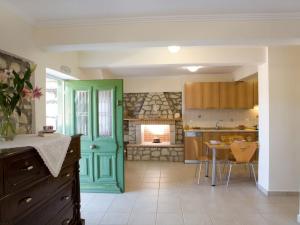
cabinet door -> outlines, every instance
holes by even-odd
[[[188,109],[201,109],[203,106],[203,96],[202,92],[201,83],[199,82],[195,83],[186,83],[185,86],[185,108]]]
[[[254,93],[253,82],[236,82],[236,94],[237,108],[240,109],[248,109],[253,108],[254,104]]]
[[[258,80],[254,80],[253,83],[254,88],[253,86],[254,92],[254,106],[257,105],[259,105],[258,94]]]
[[[93,182],[93,153],[86,152],[82,152],[81,154],[81,158],[79,162],[80,164],[80,181],[86,183]]]
[[[235,83],[233,82],[224,82],[220,83],[220,108],[223,109],[232,109],[236,108],[236,102],[235,87]]]
[[[220,105],[220,94],[219,83],[217,82],[209,82],[205,83],[202,83],[203,97],[203,108],[206,109],[219,109]]]

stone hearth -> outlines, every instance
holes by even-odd
[[[146,160],[157,161],[167,161],[180,162],[184,161],[184,148],[182,144],[176,145],[167,145],[163,146],[157,145],[143,145],[129,144],[127,147],[127,160],[143,160],[148,161]]]

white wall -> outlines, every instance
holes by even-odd
[[[268,63],[259,66],[258,73],[259,95],[259,109],[260,113],[259,118],[259,141],[260,145],[259,152],[259,171],[258,184],[262,190],[267,192],[269,189],[270,172],[269,171],[269,157],[270,153],[269,142],[269,128],[270,130],[269,123],[270,123],[269,118],[269,100],[270,102],[269,95],[269,78]]]
[[[45,90],[45,81],[46,67],[60,71],[60,65],[65,65],[70,67],[72,71],[71,75],[76,77],[80,77],[80,73],[78,67],[78,57],[77,53],[47,53],[38,48],[35,44],[33,36],[33,29],[31,25],[26,22],[12,11],[9,7],[0,2],[0,28],[1,32],[0,43],[0,49],[16,55],[30,60],[37,64],[37,69],[35,73],[35,84]],[[45,122],[45,95],[41,99],[36,101],[35,108],[35,112],[34,121],[37,130],[41,129]]]
[[[300,117],[300,90],[299,86],[300,80],[300,66],[299,62],[300,52],[300,47],[296,46],[288,47],[268,47],[268,64],[264,65],[260,68],[259,75],[260,119],[260,141],[261,145],[260,166],[260,185],[266,190],[272,192],[295,192],[299,190],[299,180],[300,174],[299,163],[297,159],[300,149],[299,135]]]
[[[169,75],[163,77],[159,76],[137,77],[123,77],[124,81],[124,93],[150,92],[170,92],[183,91],[184,85],[185,82],[189,82],[202,81],[202,82],[209,81],[211,82],[216,81],[233,81],[233,74],[202,74],[200,75],[191,75],[171,76],[167,76]],[[116,78],[114,77],[105,77],[108,78]]]
[[[300,174],[299,166],[297,163],[297,154],[300,150],[299,134],[300,120],[300,107],[300,90],[299,86],[300,82],[300,66],[299,62],[300,52],[300,47],[293,46],[291,47],[269,47],[269,77],[270,111],[270,178],[270,190],[275,190],[298,191],[298,181]]]

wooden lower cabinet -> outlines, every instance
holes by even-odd
[[[57,178],[52,176],[35,149],[31,147],[15,148],[0,152],[0,174],[4,175],[0,177],[0,224],[7,225],[64,225],[68,224],[75,225],[82,225],[85,223],[81,220],[80,211],[80,197],[79,174],[80,144],[80,134],[72,137],[70,145],[60,173]]]

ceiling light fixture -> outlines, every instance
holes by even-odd
[[[191,72],[196,72],[201,68],[203,68],[203,66],[187,66],[183,67],[183,68]]]
[[[180,46],[168,46],[168,48],[169,52],[174,54],[175,53],[179,52],[181,48]]]

